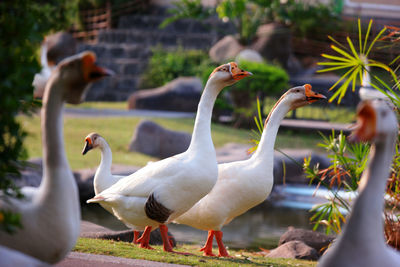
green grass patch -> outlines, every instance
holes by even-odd
[[[66,117],[64,120],[64,133],[65,147],[68,160],[72,169],[75,170],[85,168],[97,167],[100,162],[100,150],[91,151],[84,156],[81,154],[84,144],[84,139],[90,132],[96,132],[105,137],[111,147],[113,154],[113,163],[140,166],[146,165],[149,160],[158,160],[143,154],[128,151],[128,146],[135,129],[141,118],[133,117]],[[37,116],[19,116],[18,119],[28,133],[25,143],[29,158],[42,157],[42,146],[41,141],[40,118]],[[250,130],[236,129],[228,126],[217,124],[212,124],[212,136],[215,147],[220,147],[227,143],[231,142],[249,144],[252,137]],[[281,131],[278,135],[276,143],[276,147],[281,148],[302,148],[317,149],[317,143],[321,141],[321,137],[317,134],[292,133],[287,131]],[[176,119],[154,118],[153,121],[168,129],[177,130],[192,133],[194,121],[194,119]]]
[[[175,251],[184,252],[188,252],[194,254],[188,256],[164,252],[161,246],[153,246],[154,250],[141,249],[136,245],[125,242],[118,242],[106,240],[83,238],[79,238],[77,244],[73,250],[79,252],[107,255],[127,258],[148,260],[153,261],[194,266],[262,266],[285,267],[293,266],[300,267],[307,267],[316,266],[316,262],[302,260],[265,258],[262,254],[255,252],[251,252],[244,250],[229,250],[230,255],[234,258],[228,258],[208,257],[202,256],[202,252],[199,252],[200,247],[196,245],[178,245]],[[214,248],[215,253],[218,248]]]
[[[66,104],[66,107],[69,108],[75,108],[94,109],[112,109],[123,110],[127,110],[127,103],[126,101],[118,102],[107,102],[103,101],[101,102],[84,102],[82,103],[78,106],[70,104]]]

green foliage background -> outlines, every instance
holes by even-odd
[[[160,46],[153,48],[151,57],[147,68],[141,79],[141,88],[153,88],[161,86],[171,81],[176,78],[184,76],[195,76],[200,77],[206,68],[207,70],[211,64],[209,57],[206,52],[199,50],[185,50],[182,46],[175,50],[168,50],[164,49]]]

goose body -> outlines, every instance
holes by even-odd
[[[213,256],[212,249],[213,235],[217,236],[216,237],[219,249],[219,256],[229,256],[221,240],[222,236],[221,228],[231,220],[264,201],[271,192],[273,184],[273,165],[274,147],[275,141],[280,124],[282,120],[289,111],[308,104],[317,100],[325,97],[312,91],[310,85],[306,85],[289,89],[278,101],[271,111],[266,121],[260,142],[256,151],[249,159],[242,161],[220,164],[218,166],[218,179],[211,192],[194,205],[190,210],[175,220],[175,222],[188,225],[203,230],[208,230],[209,234],[206,244],[202,249],[207,256]]]
[[[361,178],[359,188],[359,193],[342,233],[334,243],[320,259],[318,266],[323,267],[368,267],[379,266],[392,267],[399,266],[400,262],[400,253],[387,245],[384,239],[383,213],[384,205],[384,194],[393,156],[395,149],[398,132],[398,124],[396,116],[393,111],[384,100],[375,100],[362,103],[358,110],[358,119],[357,128],[353,133],[352,139],[363,141],[371,141],[372,144],[370,152],[368,165]]]
[[[218,172],[215,151],[211,136],[211,116],[214,103],[219,92],[225,87],[251,74],[239,69],[236,63],[229,63],[216,68],[210,76],[200,100],[197,113],[191,142],[187,151],[163,160],[147,165],[131,175],[122,179],[87,202],[90,203],[104,203],[111,206],[116,216],[126,223],[140,227],[146,227],[145,231],[140,239],[141,247],[149,248],[148,239],[152,227],[159,226],[164,245],[164,250],[172,251],[168,238],[166,224],[190,209],[193,205],[210,191],[216,182]]]
[[[0,244],[19,251],[49,263],[55,263],[61,260],[73,247],[79,235],[80,219],[80,207],[77,186],[74,177],[67,161],[64,148],[62,111],[64,102],[76,104],[80,102],[87,86],[90,82],[107,74],[106,70],[95,66],[95,55],[90,52],[84,52],[78,55],[68,58],[61,62],[51,75],[46,87],[41,114],[43,157],[43,177],[40,186],[36,189],[29,189],[29,200],[5,199],[0,201],[0,209],[10,210],[21,215],[22,229],[17,229],[13,235],[0,230]]]

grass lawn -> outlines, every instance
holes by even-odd
[[[96,239],[80,238],[75,246],[74,251],[96,254],[108,255],[113,256],[136,259],[142,259],[154,261],[195,266],[262,266],[285,267],[293,266],[300,267],[309,267],[316,266],[316,262],[302,260],[265,258],[262,254],[241,250],[234,251],[229,249],[229,252],[234,258],[226,258],[208,257],[202,256],[202,252],[199,252],[199,246],[195,245],[182,245],[178,244],[176,251],[193,253],[195,255],[186,256],[177,254],[167,253],[162,250],[162,246],[153,246],[155,250],[140,249],[137,245],[133,245],[130,243]],[[214,248],[214,252],[216,252],[217,248]]]
[[[100,102],[84,102],[82,103],[78,106],[70,104],[66,104],[66,107],[69,108],[80,108],[89,109],[93,108],[100,109],[112,109],[123,110],[127,110],[127,106],[128,106],[126,101],[118,102],[109,102],[104,101]]]
[[[72,169],[76,170],[79,169],[98,166],[100,159],[100,150],[87,153],[84,157],[81,153],[86,135],[94,131],[105,137],[110,145],[113,152],[113,163],[132,165],[139,166],[143,166],[150,160],[157,160],[153,158],[143,154],[128,151],[128,145],[132,137],[136,125],[140,122],[141,118],[131,117],[104,117],[80,118],[66,117],[64,120],[64,134],[67,156]],[[26,146],[29,158],[37,157],[41,157],[42,153],[41,143],[40,118],[36,115],[31,117],[25,116],[19,116],[18,119],[29,134],[25,141]],[[216,124],[212,124],[212,136],[215,146],[219,147],[231,142],[245,143],[249,144],[252,136],[249,130],[237,129],[227,126]],[[304,148],[317,149],[317,143],[321,141],[321,137],[317,134],[297,134],[281,131],[278,135],[276,147],[281,148]],[[167,128],[191,133],[193,128],[194,119],[174,119],[154,118],[152,120]]]
[[[330,105],[323,106],[319,105],[309,105],[304,107],[303,107],[296,110],[296,117],[300,119],[308,119],[323,120],[331,122],[342,123],[349,123],[355,120],[355,108],[337,107]],[[95,108],[108,109],[127,110],[127,102],[84,102],[77,107],[82,108],[88,108],[86,109]],[[276,98],[266,97],[264,105],[264,113],[268,114],[270,110],[274,105],[278,99]],[[285,117],[290,118],[292,117],[292,111]],[[68,108],[73,108],[78,106],[72,105],[67,105]]]

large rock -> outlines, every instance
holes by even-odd
[[[291,227],[280,237],[279,246],[289,242],[296,241],[300,241],[313,248],[314,248],[321,256],[323,252],[333,240],[334,238],[333,236],[329,236],[322,233],[317,232],[310,230],[302,229],[298,229]]]
[[[254,50],[250,49],[245,49],[241,51],[236,55],[235,61],[240,63],[240,61],[244,60],[246,61],[257,62],[261,63],[265,61],[264,60],[260,53]]]
[[[153,89],[140,90],[130,95],[128,102],[128,109],[166,110],[173,111],[194,112],[197,110],[198,102],[199,102],[203,86],[201,80],[195,77],[180,77],[161,87]]]
[[[86,221],[81,221],[81,230],[80,237],[81,237],[112,240],[116,241],[131,242],[133,241],[133,231],[131,230],[118,231],[114,231],[108,228]],[[163,243],[159,229],[155,229],[157,230],[152,231],[150,235],[150,245],[162,245]],[[174,247],[176,246],[176,241],[173,235],[169,232],[167,232]]]
[[[320,257],[319,256],[316,250],[313,248],[300,241],[290,241],[270,251],[266,256],[266,257],[277,258],[290,258],[297,259],[312,260],[316,260]]]
[[[326,156],[314,153],[312,150],[305,149],[291,150],[284,149],[281,151],[290,156],[290,158],[278,152],[275,153],[274,162],[274,183],[277,184],[289,183],[290,184],[309,184],[309,180],[305,176],[303,169],[304,158],[311,156],[311,161],[310,166],[314,166],[318,163],[320,169],[326,168],[330,165],[330,161]]]
[[[257,51],[265,58],[270,61],[278,61],[284,68],[288,69],[288,61],[290,56],[292,52],[291,41],[291,34],[288,28],[277,23],[271,23],[269,24],[262,25],[258,28],[255,42],[251,46],[251,48]]]
[[[38,187],[41,182],[43,174],[43,163],[42,158],[33,158],[27,162],[25,167],[20,171],[21,175],[22,176],[18,177],[10,176],[18,187]],[[77,183],[79,192],[80,199],[82,203],[86,203],[86,200],[94,196],[93,180],[97,167],[93,168],[74,171],[73,172],[74,177]],[[116,175],[122,175],[126,176],[131,174],[138,170],[140,167],[115,164],[113,164],[111,168],[111,172]]]
[[[129,151],[135,151],[149,155],[155,157],[163,159],[186,151],[190,143],[191,139],[191,135],[187,133],[183,132],[173,131],[166,129],[155,123],[151,121],[145,120],[140,122],[136,128],[135,132],[129,146]]]
[[[42,159],[40,158],[34,158],[26,162],[26,164],[20,172],[21,176],[19,177],[15,177],[11,176],[13,179],[16,186],[21,187],[28,186],[33,187],[37,187],[40,185],[42,178],[43,173],[42,170]]]
[[[226,62],[234,59],[240,51],[244,49],[244,47],[231,35],[227,35],[219,41],[210,49],[209,54],[210,58],[215,62],[220,63],[226,63]]]

